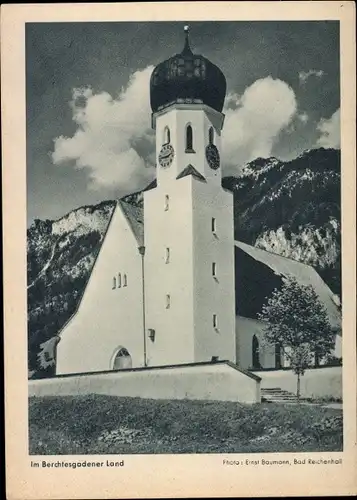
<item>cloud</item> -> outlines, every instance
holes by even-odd
[[[317,126],[318,133],[320,131],[320,136],[317,141],[317,145],[328,148],[340,148],[340,108],[334,112],[330,118],[326,119],[321,119]]]
[[[77,169],[83,169],[88,173],[89,188],[93,190],[106,189],[117,189],[117,195],[123,195],[146,186],[155,176],[155,156],[154,133],[151,129],[149,99],[149,82],[152,66],[133,74],[126,88],[122,89],[116,98],[105,92],[95,94],[90,87],[74,89],[70,103],[73,120],[77,127],[72,137],[58,136],[54,141],[53,162],[57,165],[70,162]],[[239,96],[233,92],[227,95],[226,104],[224,111],[226,115],[223,133],[223,162],[225,174],[237,173],[237,167],[259,156],[268,157],[281,131],[287,129],[297,115],[297,105],[294,90],[286,83],[270,76],[256,81]]]
[[[124,193],[143,187],[153,178],[155,170],[153,166],[152,155],[154,137],[150,122],[149,91],[149,80],[153,67],[147,67],[146,69],[133,73],[126,88],[122,88],[117,98],[113,98],[110,94],[103,92],[95,94],[91,88],[83,88],[73,89],[71,104],[73,120],[77,124],[77,129],[72,137],[58,136],[54,141],[54,150],[51,157],[55,165],[59,165],[65,162],[73,162],[75,169],[85,169],[89,176],[91,189],[108,188],[117,188]]]
[[[301,85],[304,85],[311,76],[316,76],[314,77],[320,78],[324,75],[324,71],[322,70],[309,70],[306,72],[303,71],[299,72],[299,81]]]
[[[223,161],[227,164],[225,173],[237,173],[237,165],[242,165],[247,162],[258,157],[269,157],[280,132],[288,127],[297,111],[297,104],[295,94],[292,88],[283,81],[270,76],[256,81],[244,91],[243,95],[239,96],[233,93],[228,94],[224,111],[226,115],[222,138],[223,154]]]

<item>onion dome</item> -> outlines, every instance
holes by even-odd
[[[190,47],[188,34],[189,30],[188,26],[185,26],[185,43],[182,52],[158,64],[153,71],[150,82],[150,101],[153,114],[154,113],[174,103],[202,103],[207,105],[220,112],[222,111],[226,92],[226,80],[221,70],[206,58],[201,55],[197,55],[193,53]]]

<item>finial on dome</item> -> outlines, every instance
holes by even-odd
[[[189,33],[190,29],[189,25],[185,25],[184,27],[185,37],[185,43],[184,48],[182,52],[183,55],[191,55],[192,53],[192,51],[189,44]]]

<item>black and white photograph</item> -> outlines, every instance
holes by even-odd
[[[32,469],[70,469],[111,468],[123,474],[127,460],[134,455],[219,455],[222,470],[253,466],[267,468],[312,465],[329,467],[336,474],[347,444],[344,428],[344,354],[346,350],[343,272],[344,261],[342,180],[344,151],[341,133],[341,24],[339,19],[263,20],[198,19],[183,9],[188,18],[173,20],[122,20],[119,16],[101,20],[29,21],[24,24],[24,62],[26,130],[25,202],[26,226],[26,316],[22,338],[26,341],[27,435],[28,461]]]

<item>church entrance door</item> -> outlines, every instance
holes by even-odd
[[[116,354],[114,358],[112,370],[118,370],[132,368],[132,359],[128,351],[125,347],[120,347]]]

